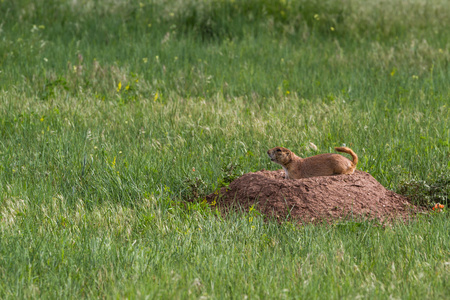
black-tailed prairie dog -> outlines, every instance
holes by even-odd
[[[305,158],[300,158],[287,148],[281,147],[276,147],[266,151],[272,161],[282,166],[285,172],[285,179],[297,179],[318,176],[327,176],[341,174],[353,174],[354,171],[358,162],[358,157],[350,148],[344,147],[336,147],[335,151],[347,153],[351,155],[353,160],[352,161],[341,155],[332,153],[321,154]]]

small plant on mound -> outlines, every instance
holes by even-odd
[[[445,207],[445,206],[439,203],[438,203],[431,209],[434,211],[438,213],[444,211]]]
[[[218,188],[224,187],[228,187],[229,184],[233,181],[239,177],[243,175],[243,172],[240,167],[241,167],[239,163],[237,163],[231,162],[227,164],[228,163],[223,162],[221,169],[223,174],[223,178],[218,178]]]
[[[428,182],[421,180],[415,180],[405,181],[401,183],[398,191],[407,197],[416,205],[431,207],[436,203],[441,203],[448,204],[448,202],[450,191],[450,176],[441,175],[433,182]]]

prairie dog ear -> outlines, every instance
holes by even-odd
[[[293,158],[293,154],[295,154],[291,151],[288,151],[288,158],[291,159]]]

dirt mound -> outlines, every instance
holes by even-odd
[[[350,217],[357,218],[371,219],[375,218],[382,222],[396,218],[406,219],[417,209],[403,196],[386,189],[368,173],[361,171],[356,171],[351,175],[343,175],[316,177],[294,180],[285,180],[283,170],[275,171],[262,170],[258,172],[245,174],[231,183],[228,188],[222,188],[219,192],[206,196],[209,203],[216,201],[217,205],[226,210],[241,208],[248,210],[254,203],[257,210],[268,217],[274,217],[280,221],[289,218],[302,222],[327,221]]]

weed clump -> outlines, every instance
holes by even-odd
[[[437,179],[432,182],[428,182],[423,180],[418,180],[414,179],[407,181],[401,182],[398,191],[399,193],[408,197],[413,204],[423,206],[430,207],[437,203],[443,203],[448,205],[448,201],[450,192],[450,176],[441,175]]]
[[[185,186],[185,188],[182,192],[182,198],[185,199],[192,199],[190,198],[197,199],[203,197],[206,195],[207,187],[208,189],[207,183],[200,177],[198,176],[194,178],[190,177],[186,178],[183,182]]]
[[[223,163],[221,170],[222,170],[223,176],[224,177],[219,178],[218,181],[218,186],[219,188],[224,187],[228,187],[229,184],[239,177],[243,175],[243,172],[239,163],[229,162],[231,163]]]

